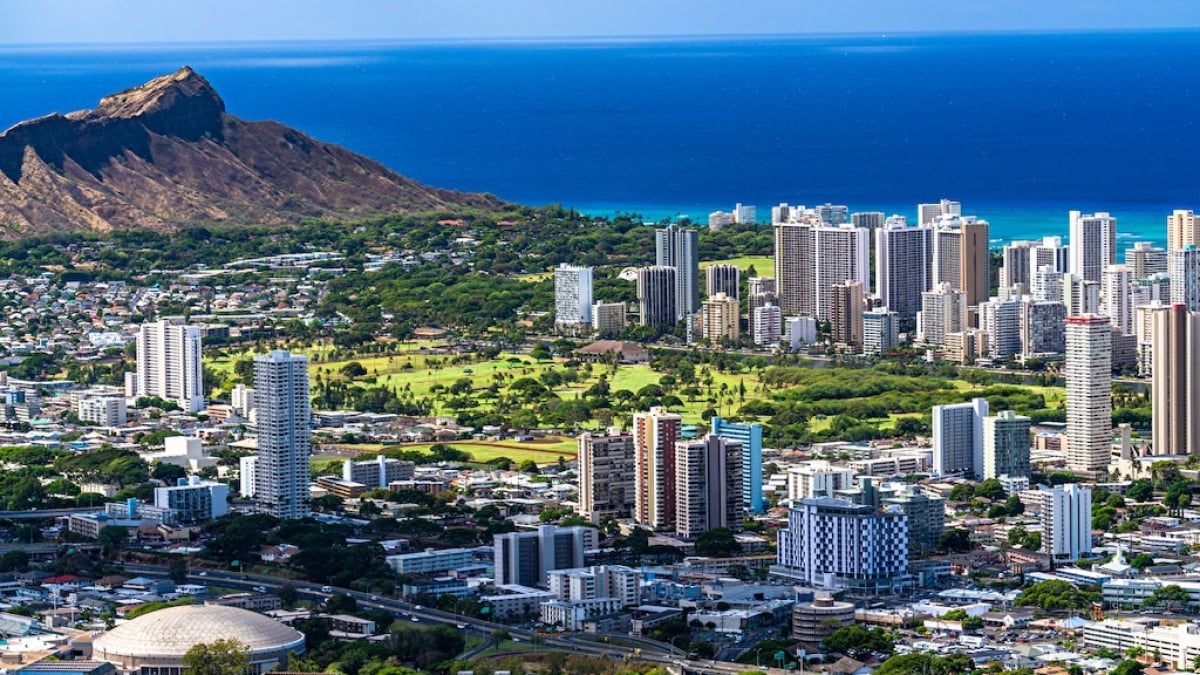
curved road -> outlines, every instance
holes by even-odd
[[[336,593],[354,597],[359,605],[390,612],[399,617],[450,624],[465,632],[484,637],[488,641],[471,652],[482,654],[491,647],[490,636],[493,631],[503,630],[521,641],[532,641],[535,632],[507,625],[414,605],[410,603],[337,587],[331,594],[321,591],[322,586],[302,581],[287,581],[269,577],[209,571],[204,573],[192,572],[188,574],[189,582],[215,585],[250,591],[258,585],[275,591],[286,585],[293,585],[300,595],[312,599],[324,600]],[[730,675],[748,670],[745,665],[718,661],[685,661],[683,651],[673,646],[647,638],[624,635],[539,635],[544,646],[561,650],[604,657],[654,662],[670,666],[673,671],[710,675]],[[126,571],[146,576],[163,577],[167,575],[167,566],[126,564]],[[626,644],[600,642],[593,639],[606,637]],[[757,668],[772,675],[786,673],[775,669]]]

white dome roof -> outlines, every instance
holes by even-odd
[[[251,653],[303,646],[304,637],[302,633],[271,618],[251,611],[233,607],[210,605],[188,605],[162,609],[139,617],[99,636],[93,641],[93,652],[96,657],[129,656],[147,657],[166,656],[182,656],[192,647],[200,643],[208,643],[221,639],[235,639],[248,646]]]

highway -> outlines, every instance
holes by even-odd
[[[63,516],[68,516],[72,514],[87,513],[94,513],[103,508],[91,507],[74,507],[72,508],[65,508],[38,510],[4,511],[0,511],[0,520],[4,519],[11,520],[34,519],[51,519]]]
[[[468,653],[473,656],[486,655],[487,648],[492,647],[490,637],[493,631],[502,630],[521,642],[531,642],[535,636],[533,631],[512,626],[459,615],[427,607],[421,607],[402,601],[337,587],[332,593],[321,592],[322,585],[301,581],[287,581],[264,576],[208,571],[188,573],[188,582],[251,591],[258,585],[276,591],[286,585],[293,585],[301,597],[323,601],[334,594],[343,594],[354,598],[360,606],[389,612],[401,618],[415,618],[422,622],[444,623],[458,627],[465,632],[485,638],[485,644]],[[685,660],[685,653],[676,647],[647,638],[624,635],[596,635],[586,634],[549,635],[538,633],[541,643],[548,648],[610,658],[652,662],[662,664],[683,675],[730,675],[754,669],[773,675],[780,675],[789,672],[765,667],[755,668],[731,662]],[[153,577],[166,577],[166,566],[125,564],[126,572]],[[614,642],[596,641],[606,637]]]

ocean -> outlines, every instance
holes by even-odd
[[[366,155],[423,182],[534,204],[557,203],[591,213],[634,212],[652,221],[682,215],[703,221],[710,211],[754,203],[766,217],[772,204],[842,203],[854,210],[914,215],[916,203],[948,198],[963,202],[964,211],[990,220],[995,241],[1067,233],[1067,210],[1110,211],[1124,239],[1163,241],[1165,215],[1174,208],[1200,208],[1200,31],[1125,33],[891,35],[574,41],[570,42],[310,43],[0,47],[0,127],[52,112],[92,107],[99,97],[189,64],[214,83],[231,113],[249,119],[274,119]]]

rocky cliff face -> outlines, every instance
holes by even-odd
[[[102,98],[96,109],[62,115],[55,114],[18,124],[0,135],[0,236],[8,238],[59,230],[138,228],[168,230],[191,223],[283,224],[313,217],[345,219],[377,214],[469,205],[490,210],[504,205],[494,197],[432,188],[406,178],[369,159],[274,122],[246,122],[226,113],[223,100],[206,80],[188,67],[134,88]]]

